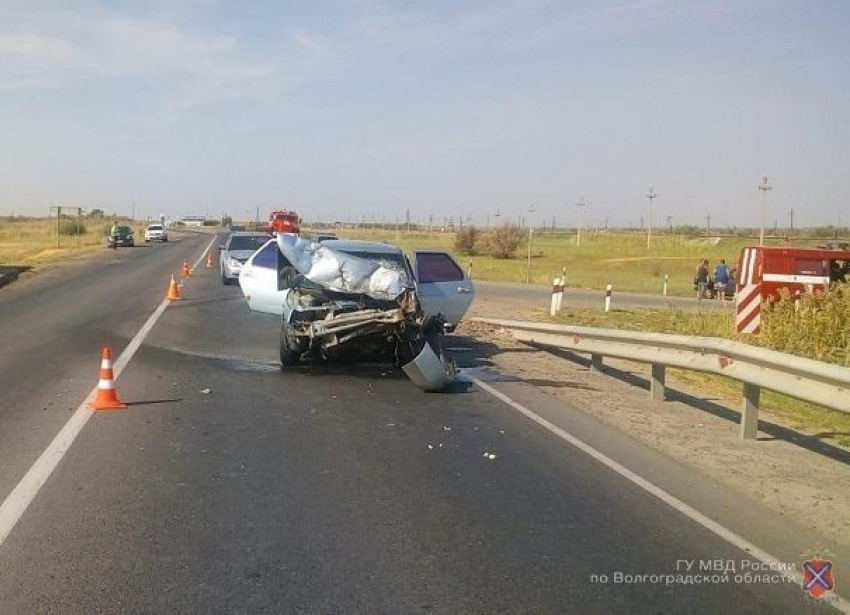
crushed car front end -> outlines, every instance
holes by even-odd
[[[339,275],[313,277],[337,282],[319,282],[293,270],[283,276],[284,300],[280,342],[280,359],[283,366],[296,364],[304,355],[325,358],[354,358],[379,356],[391,359],[405,371],[417,385],[426,390],[436,391],[445,389],[453,379],[453,368],[442,358],[441,341],[444,323],[440,317],[426,317],[409,273],[397,260],[395,265],[387,258],[362,259],[353,254],[322,250],[315,262],[321,261],[314,271],[328,271],[339,264]],[[341,290],[343,279],[351,280],[350,272],[359,270],[366,260],[371,261],[372,271],[361,284],[348,284],[349,289]],[[393,279],[393,292],[376,291],[376,280]],[[291,261],[297,260],[297,254],[291,252],[285,256]]]

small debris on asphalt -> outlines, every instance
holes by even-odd
[[[444,426],[443,429],[445,431],[450,431],[453,429],[449,426]]]
[[[506,433],[505,430],[501,430],[498,432],[502,435],[504,435]]]
[[[433,446],[430,444],[428,444],[427,447],[430,451],[431,450],[433,449]]]
[[[389,427],[394,427],[395,425],[395,423],[387,423],[386,426]]]
[[[489,452],[484,451],[486,452],[481,456],[490,460],[495,460],[497,457],[497,455]]]
[[[199,392],[203,394],[209,394],[211,393],[211,389],[210,388],[206,388],[199,391]]]

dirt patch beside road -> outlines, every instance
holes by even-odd
[[[648,445],[763,503],[775,511],[850,547],[850,451],[821,442],[816,436],[803,436],[776,424],[757,441],[744,441],[739,438],[738,400],[708,399],[698,391],[690,390],[668,377],[668,402],[651,401],[647,389],[649,366],[607,358],[604,363],[614,376],[592,370],[581,357],[571,360],[544,351],[506,352],[513,349],[529,347],[513,339],[506,331],[487,325],[464,321],[456,333],[474,338],[499,351],[486,356],[496,369],[530,383],[551,395],[627,433]],[[545,315],[539,306],[515,302],[511,305],[498,301],[477,301],[471,316],[545,321]],[[762,411],[762,420],[775,423],[769,413]]]

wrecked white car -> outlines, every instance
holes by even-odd
[[[383,243],[331,240],[325,239],[319,243],[336,251],[347,252],[369,251],[392,255],[412,271],[418,297],[425,315],[435,316],[439,313],[446,320],[446,330],[452,330],[466,314],[474,298],[474,286],[451,256],[445,250],[433,249],[419,249],[412,251],[408,261],[397,247]],[[252,311],[281,315],[283,311],[285,287],[280,284],[280,272],[284,268],[291,265],[278,248],[276,239],[270,239],[242,265],[238,279],[243,295]]]
[[[423,308],[421,292],[410,264],[400,249],[384,243],[344,241],[327,241],[317,244],[290,234],[277,236],[278,258],[278,293],[283,305],[280,343],[280,359],[283,366],[292,365],[308,354],[327,358],[337,356],[390,354],[415,384],[429,391],[443,390],[453,379],[453,367],[444,359],[440,343],[448,322],[441,312],[429,313]],[[449,255],[442,253],[449,262],[441,262],[441,268],[460,278],[451,283],[468,285],[469,291],[457,293],[463,301],[452,310],[458,319],[466,312],[472,299],[471,285]]]

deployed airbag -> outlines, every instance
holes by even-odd
[[[409,286],[410,282],[405,271],[400,268],[380,264],[368,259],[360,258],[290,234],[277,234],[277,243],[280,251],[298,272],[314,282],[336,292],[364,294],[378,300],[394,300]]]

